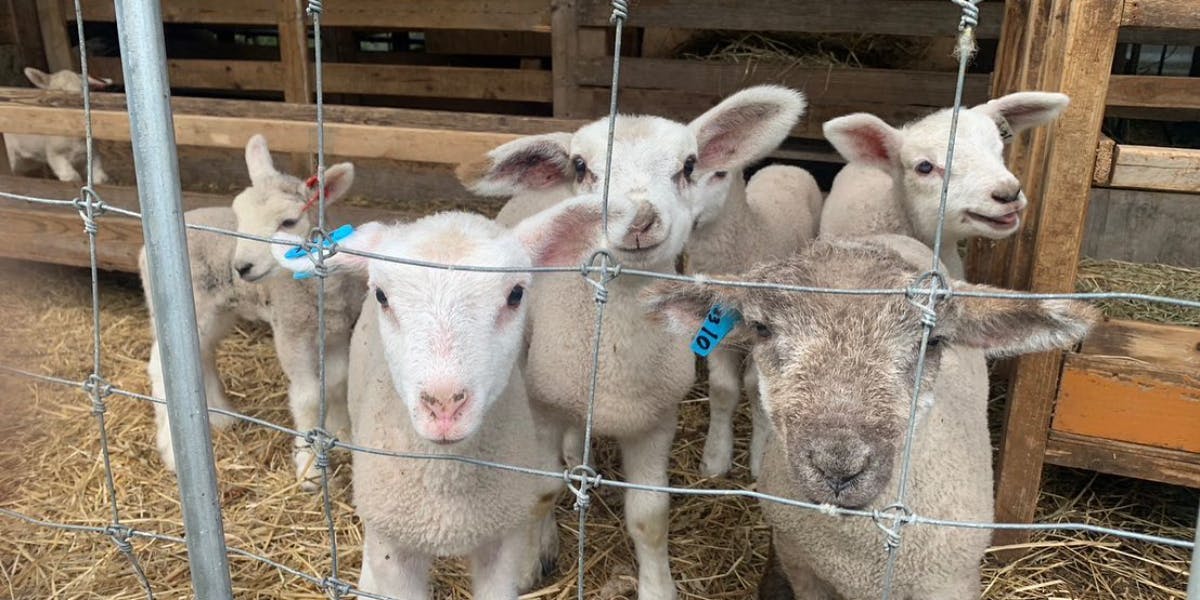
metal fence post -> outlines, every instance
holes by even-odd
[[[1200,600],[1200,506],[1198,506],[1196,528],[1190,567],[1190,572],[1187,591],[1187,600]]]
[[[164,371],[169,419],[179,484],[194,597],[209,600],[232,599],[232,594],[205,394],[181,200],[181,193],[159,0],[115,0],[122,65],[125,78],[135,167],[143,214],[143,227],[156,316],[155,327]]]

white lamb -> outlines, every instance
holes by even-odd
[[[75,167],[86,162],[86,145],[84,139],[64,137],[4,133],[4,141],[11,170],[17,174],[26,174],[33,171],[41,164],[46,164],[60,181],[78,182],[83,179]],[[24,71],[26,78],[37,87],[44,90],[82,93],[84,83],[81,75],[67,69],[50,74],[28,66]],[[93,181],[98,184],[106,183],[109,179],[102,166],[99,154],[94,152],[92,160]],[[112,79],[89,77],[88,84],[91,89],[101,90],[112,84]]]
[[[825,238],[891,233],[911,236],[932,247],[936,230],[951,116],[948,108],[896,129],[871,114],[858,113],[829,120],[823,127],[825,136],[849,162],[838,174],[824,203],[819,236]],[[999,239],[1012,235],[1020,228],[1020,216],[1027,203],[1019,181],[1004,164],[1003,145],[1017,132],[1052,121],[1066,108],[1069,98],[1060,93],[1022,92],[1008,95],[960,112],[947,204],[941,259],[952,277],[963,278],[964,268],[956,246],[962,240],[977,237]]]
[[[922,332],[922,313],[903,295],[863,296],[797,293],[758,288],[717,287],[681,282],[658,282],[645,293],[649,306],[683,333],[692,333],[714,303],[740,311],[743,319],[725,342],[748,346],[758,371],[762,405],[772,426],[757,490],[774,496],[865,511],[883,510],[896,499]],[[993,515],[991,455],[987,422],[987,371],[984,358],[1068,347],[1083,338],[1098,312],[1086,303],[1056,300],[1013,300],[955,296],[941,301],[926,354],[905,505],[915,513],[934,518],[990,523]],[[762,506],[780,568],[796,597],[808,600],[865,600],[881,598],[885,561],[884,536],[871,519],[833,516],[764,500]],[[908,287],[931,264],[932,252],[915,239],[892,235],[852,240],[820,241],[794,257],[762,263],[745,273],[725,275],[723,279],[845,289]],[[903,528],[892,597],[928,600],[963,600],[980,596],[980,566],[991,531],[912,525]],[[953,291],[999,291],[994,288],[952,281]],[[786,591],[769,579],[760,588],[765,593]]]
[[[796,113],[759,103],[723,103],[687,125],[654,116],[620,116],[616,121],[610,192],[616,206],[631,205],[634,216],[628,227],[610,236],[609,252],[622,267],[671,273],[698,216],[697,184],[717,172],[733,173],[770,152],[779,142],[770,132],[788,128]],[[641,484],[666,485],[669,453],[675,429],[677,406],[694,382],[694,358],[685,343],[652,322],[636,296],[649,280],[621,274],[609,283],[604,316],[594,419],[596,434],[616,438],[621,448],[625,479]],[[594,289],[580,278],[539,279],[540,293],[531,301],[526,381],[535,409],[549,416],[560,441],[566,427],[581,427],[586,419],[593,353]],[[590,193],[602,190],[608,121],[604,118],[573,133],[524,137],[494,149],[481,164],[464,166],[458,173],[469,189],[486,196],[514,196],[497,220],[508,223],[573,193]],[[669,566],[667,545],[668,495],[642,491],[627,491],[625,503],[626,524],[638,558],[638,596],[643,600],[657,600],[677,597]],[[562,450],[561,443],[545,449],[556,456]]]
[[[433,556],[470,555],[475,598],[511,600],[535,582],[556,554],[557,542],[552,510],[562,479],[539,478],[444,458],[453,455],[530,468],[557,469],[558,458],[537,437],[554,434],[534,420],[520,365],[528,306],[547,290],[527,272],[449,271],[369,259],[343,252],[328,259],[331,264],[369,273],[369,291],[351,341],[349,399],[355,443],[377,449],[442,456],[438,459],[407,459],[360,452],[353,455],[354,501],[365,528],[364,562],[359,584],[362,590],[410,600],[429,597],[428,573]],[[343,242],[342,248],[436,263],[522,269],[538,266],[575,266],[603,242],[599,197],[571,200],[523,222],[512,231],[482,216],[453,212],[436,214],[405,225],[365,224]],[[308,270],[312,264],[304,258],[280,261],[297,270]],[[614,214],[612,224],[628,225]],[[557,277],[577,278],[570,272]]]
[[[295,428],[304,432],[319,426],[320,388],[317,342],[316,280],[301,281],[277,266],[268,244],[207,232],[188,230],[188,245],[207,401],[213,407],[230,409],[216,366],[216,348],[240,318],[271,324],[278,359],[289,380],[288,396]],[[312,217],[305,209],[315,192],[300,179],[275,170],[265,138],[255,134],[246,145],[246,161],[252,185],[236,196],[231,207],[208,207],[191,210],[184,214],[187,223],[218,227],[270,238],[278,232],[308,233]],[[326,428],[332,432],[348,430],[345,402],[346,364],[350,333],[360,308],[364,282],[353,278],[330,278],[326,284],[326,360],[328,419]],[[332,203],[344,195],[354,180],[353,164],[341,163],[326,169],[326,200]],[[174,472],[175,464],[166,408],[155,404],[158,448],[165,466]],[[299,438],[294,456],[297,475],[307,489],[316,489],[308,474],[313,455]],[[165,393],[157,340],[152,347],[148,369],[154,396],[162,398]],[[150,312],[154,316],[144,247],[139,257],[139,268]],[[232,418],[210,412],[210,422],[219,429],[231,425]]]

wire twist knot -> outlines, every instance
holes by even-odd
[[[319,15],[323,13],[323,5],[322,0],[308,0],[306,8],[306,13],[311,16]]]
[[[589,490],[600,485],[602,477],[595,469],[587,465],[579,465],[564,471],[563,477],[569,489],[576,497],[574,508],[577,511],[589,509],[591,499]]]
[[[621,264],[612,265],[615,261],[611,254],[605,249],[595,251],[581,266],[580,271],[584,279],[595,289],[595,300],[597,304],[603,304],[607,302],[608,296],[608,290],[607,285],[621,273]],[[590,275],[594,272],[599,272],[599,279],[593,279]]]
[[[894,551],[900,547],[901,539],[900,529],[913,519],[913,512],[906,505],[899,503],[895,503],[872,511],[872,519],[874,523],[885,535],[885,550]]]
[[[92,400],[92,414],[98,416],[106,413],[106,404],[103,400],[113,394],[113,385],[97,374],[91,373],[82,384],[84,391],[90,395]]]
[[[122,554],[130,554],[132,551],[132,544],[130,540],[132,536],[132,529],[120,524],[115,523],[107,526],[104,531],[118,549]]]
[[[84,231],[89,235],[95,235],[98,231],[98,226],[95,219],[101,216],[107,211],[107,207],[96,191],[91,186],[83,186],[80,191],[80,196],[74,199],[73,203],[77,210],[84,224]]]
[[[611,4],[614,9],[610,18],[610,22],[615,24],[619,22],[623,22],[629,17],[629,2],[626,0],[612,0]]]
[[[338,242],[331,237],[328,232],[318,227],[314,227],[309,232],[306,238],[301,242],[301,248],[305,251],[306,255],[313,264],[312,274],[323,279],[332,271],[324,262],[337,254],[339,250]]]
[[[906,296],[909,302],[921,312],[921,323],[924,327],[932,328],[936,325],[937,319],[936,309],[938,304],[952,295],[952,291],[944,273],[940,271],[932,270],[921,274],[916,279],[906,290]],[[919,300],[924,296],[924,301]]]
[[[952,3],[958,6],[962,9],[962,15],[959,26],[960,31],[968,29],[972,29],[978,25],[980,11],[977,5],[983,0],[951,0]]]
[[[350,594],[352,587],[349,583],[344,582],[334,577],[326,577],[321,580],[319,584],[322,590],[328,592],[330,598],[337,599]]]
[[[328,468],[329,464],[329,451],[334,448],[337,442],[337,438],[321,428],[315,428],[306,432],[304,438],[306,442],[314,452],[315,456],[315,464],[318,468],[323,470]]]

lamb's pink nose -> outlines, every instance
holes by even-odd
[[[463,387],[452,391],[441,389],[436,389],[421,392],[420,397],[422,404],[436,421],[445,422],[453,422],[457,417],[460,411],[468,400],[468,393]]]

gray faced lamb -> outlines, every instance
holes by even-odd
[[[823,124],[824,135],[849,162],[839,173],[825,202],[818,235],[823,238],[892,233],[911,236],[932,247],[937,228],[941,189],[945,175],[944,162],[949,139],[951,109],[945,109],[896,129],[871,114],[859,113],[833,119]],[[958,241],[976,237],[998,239],[1013,235],[1020,227],[1021,214],[1027,203],[1018,179],[1005,167],[1003,146],[1015,133],[1051,122],[1067,107],[1068,97],[1060,93],[1019,92],[960,111],[951,177],[949,183],[941,259],[952,277],[964,278],[963,264],[957,250]]]
[[[304,432],[319,426],[320,395],[315,280],[294,280],[291,273],[277,267],[268,243],[189,229],[188,245],[207,401],[211,407],[230,409],[217,369],[216,349],[239,319],[269,323],[280,364],[289,380],[288,397],[295,428]],[[185,222],[233,230],[264,237],[309,231],[313,218],[306,209],[315,191],[300,179],[275,170],[265,138],[257,134],[248,141],[245,153],[251,184],[233,200],[232,207],[206,207],[185,212]],[[330,278],[326,283],[326,361],[328,418],[326,429],[332,432],[348,430],[345,402],[346,364],[350,333],[359,311],[365,283],[353,278]],[[350,163],[340,163],[326,170],[326,200],[332,203],[344,195],[354,180],[354,168]],[[165,466],[174,472],[175,464],[166,407],[155,404],[158,448]],[[313,455],[299,438],[294,456],[297,475],[308,490],[316,487],[308,477]],[[148,367],[153,396],[162,398],[165,391],[157,341],[154,342]],[[154,315],[144,247],[139,256],[139,268],[150,312]],[[212,426],[223,429],[233,422],[230,417],[209,413]]]
[[[921,311],[903,296],[853,296],[711,286],[680,282],[659,282],[644,294],[650,307],[680,331],[693,334],[713,304],[740,311],[743,319],[725,342],[748,346],[757,366],[763,406],[772,428],[757,489],[765,493],[813,503],[865,510],[881,509],[895,501],[922,336]],[[917,514],[952,520],[991,522],[993,511],[991,452],[986,419],[987,377],[985,358],[1063,348],[1080,341],[1098,314],[1086,303],[1057,300],[1009,300],[953,296],[938,303],[936,323],[926,352],[906,505]],[[870,518],[837,517],[766,501],[761,506],[773,533],[773,548],[797,598],[855,600],[880,598],[885,559],[882,534]],[[910,286],[929,266],[933,255],[917,241],[895,235],[855,240],[820,241],[796,256],[759,265],[744,274],[719,278],[846,289]],[[931,600],[979,598],[981,562],[991,531],[915,526],[905,527],[893,590],[894,597]],[[1000,290],[953,280],[950,287],[958,292]]]
[[[48,165],[58,180],[77,182],[83,179],[75,167],[86,162],[86,144],[84,139],[76,138],[4,133],[4,138],[9,164],[15,174],[28,174],[41,164]],[[37,87],[44,90],[82,93],[84,82],[80,74],[69,70],[63,70],[50,74],[29,66],[23,70],[28,80]],[[102,166],[98,153],[94,153],[92,160],[93,181],[98,184],[106,183],[109,179]],[[113,81],[89,76],[87,83],[92,90],[104,90]]]
[[[756,103],[717,106],[688,125],[657,117],[621,115],[616,121],[610,194],[615,206],[628,206],[632,216],[624,229],[610,230],[608,252],[624,267],[672,273],[697,217],[697,183],[715,172],[735,172],[771,151],[779,141],[765,133],[794,120],[794,112]],[[669,452],[675,431],[677,406],[694,382],[694,356],[676,337],[652,322],[636,296],[649,280],[621,274],[609,282],[602,334],[594,419],[595,434],[615,438],[620,445],[625,479],[637,483],[666,486]],[[534,405],[560,433],[569,427],[581,428],[587,414],[593,350],[595,290],[580,277],[539,280],[540,293],[531,300],[526,381]],[[460,168],[459,175],[469,189],[483,195],[513,197],[500,216],[501,222],[535,212],[567,195],[599,192],[603,187],[608,121],[602,118],[572,134],[564,133],[521,138],[492,150],[482,162]],[[667,543],[668,495],[642,491],[626,492],[625,519],[638,558],[638,598],[658,600],[677,597],[669,567]],[[545,451],[558,456],[561,443]]]
[[[548,442],[537,437],[551,434],[531,412],[520,363],[528,306],[547,291],[526,272],[449,271],[367,259],[343,252],[330,258],[330,265],[368,272],[369,291],[353,335],[350,354],[349,403],[355,443],[377,449],[439,456],[454,455],[525,467],[557,470],[557,452],[544,452]],[[429,597],[428,573],[433,556],[469,555],[476,598],[515,599],[519,589],[530,587],[556,555],[557,541],[552,511],[561,482],[445,459],[404,459],[367,453],[353,454],[354,502],[365,527],[365,550],[359,589],[410,600]],[[342,248],[443,264],[517,268],[576,265],[601,243],[601,201],[595,196],[570,200],[509,229],[481,216],[448,211],[402,225],[366,224],[344,240]],[[280,261],[298,271],[312,268],[306,258]]]

